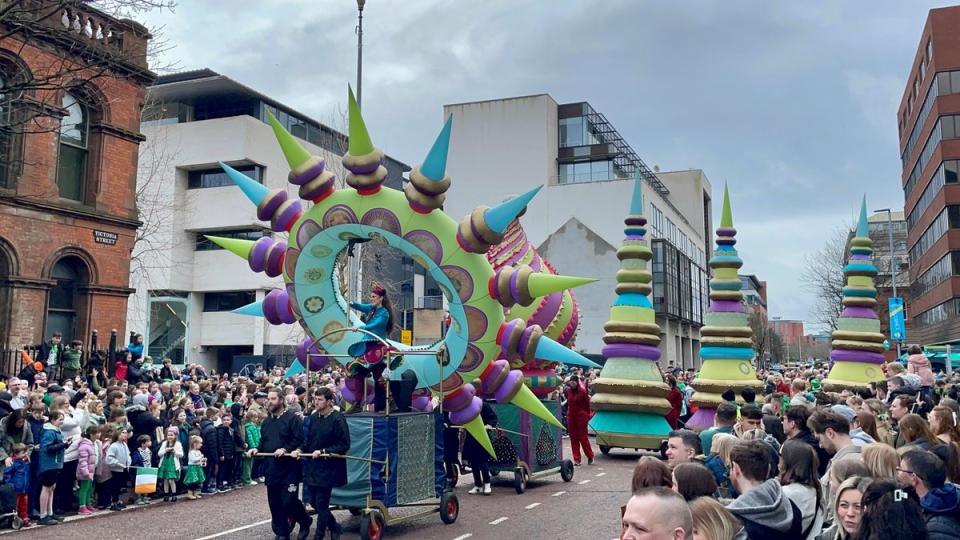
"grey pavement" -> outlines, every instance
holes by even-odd
[[[512,475],[501,474],[494,482],[494,493],[488,496],[466,494],[472,483],[471,475],[463,475],[456,490],[462,506],[456,524],[444,525],[437,513],[388,527],[383,537],[431,540],[475,540],[521,538],[525,540],[554,539],[614,540],[619,534],[619,509],[628,497],[633,466],[641,453],[627,450],[614,450],[607,457],[597,453],[596,465],[577,467],[572,482],[564,483],[558,474],[531,482],[523,495],[517,495],[512,484]],[[148,507],[116,512],[104,512],[91,517],[69,519],[63,524],[51,527],[36,526],[10,534],[9,538],[29,540],[95,538],[99,540],[157,538],[166,540],[273,539],[264,486],[254,486],[193,501],[182,498],[176,503],[155,503]],[[338,510],[335,515],[345,529],[344,538],[359,538],[359,518]],[[570,456],[566,440],[565,456]]]

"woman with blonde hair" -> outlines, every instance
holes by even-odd
[[[845,540],[856,537],[861,523],[863,513],[862,508],[862,502],[863,494],[873,481],[870,477],[853,476],[842,482],[837,489],[833,507],[833,513],[836,518],[833,525],[825,530],[818,536],[816,540]]]
[[[729,540],[746,538],[741,522],[733,514],[717,501],[710,497],[701,497],[688,502],[693,518],[693,532],[692,536],[694,540]]]
[[[711,454],[706,459],[705,464],[713,474],[721,498],[735,498],[737,495],[730,482],[729,475],[731,465],[730,460],[730,454],[733,447],[738,443],[739,439],[731,434],[727,433],[718,433],[713,436],[711,447]]]
[[[864,463],[874,479],[896,479],[896,469],[899,465],[900,460],[897,451],[892,447],[884,443],[875,443],[862,446],[862,455]]]

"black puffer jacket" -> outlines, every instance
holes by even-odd
[[[221,425],[216,428],[220,454],[223,456],[225,461],[232,460],[238,451],[242,450],[243,441],[239,437],[239,432],[232,426]]]
[[[203,444],[202,449],[203,455],[207,458],[209,463],[214,463],[219,460],[220,450],[219,439],[217,429],[213,422],[209,419],[205,417],[200,421],[200,432]]]
[[[955,484],[946,484],[942,487],[933,489],[921,499],[921,505],[927,520],[928,539],[933,540],[960,540],[960,490]]]

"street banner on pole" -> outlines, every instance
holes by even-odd
[[[903,301],[903,297],[891,297],[888,301],[890,330],[890,336],[893,341],[905,341],[905,318]]]

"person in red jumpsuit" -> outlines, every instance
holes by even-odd
[[[679,417],[680,417],[683,403],[683,395],[677,386],[677,381],[675,376],[671,374],[666,376],[666,381],[669,385],[670,389],[666,397],[671,406],[671,411],[664,417],[672,429],[677,429]]]
[[[581,446],[590,466],[594,463],[594,453],[587,435],[587,426],[590,416],[590,397],[586,388],[581,384],[578,376],[574,375],[567,381],[564,391],[564,396],[567,402],[567,428],[570,439],[572,452],[575,465],[581,465]]]

